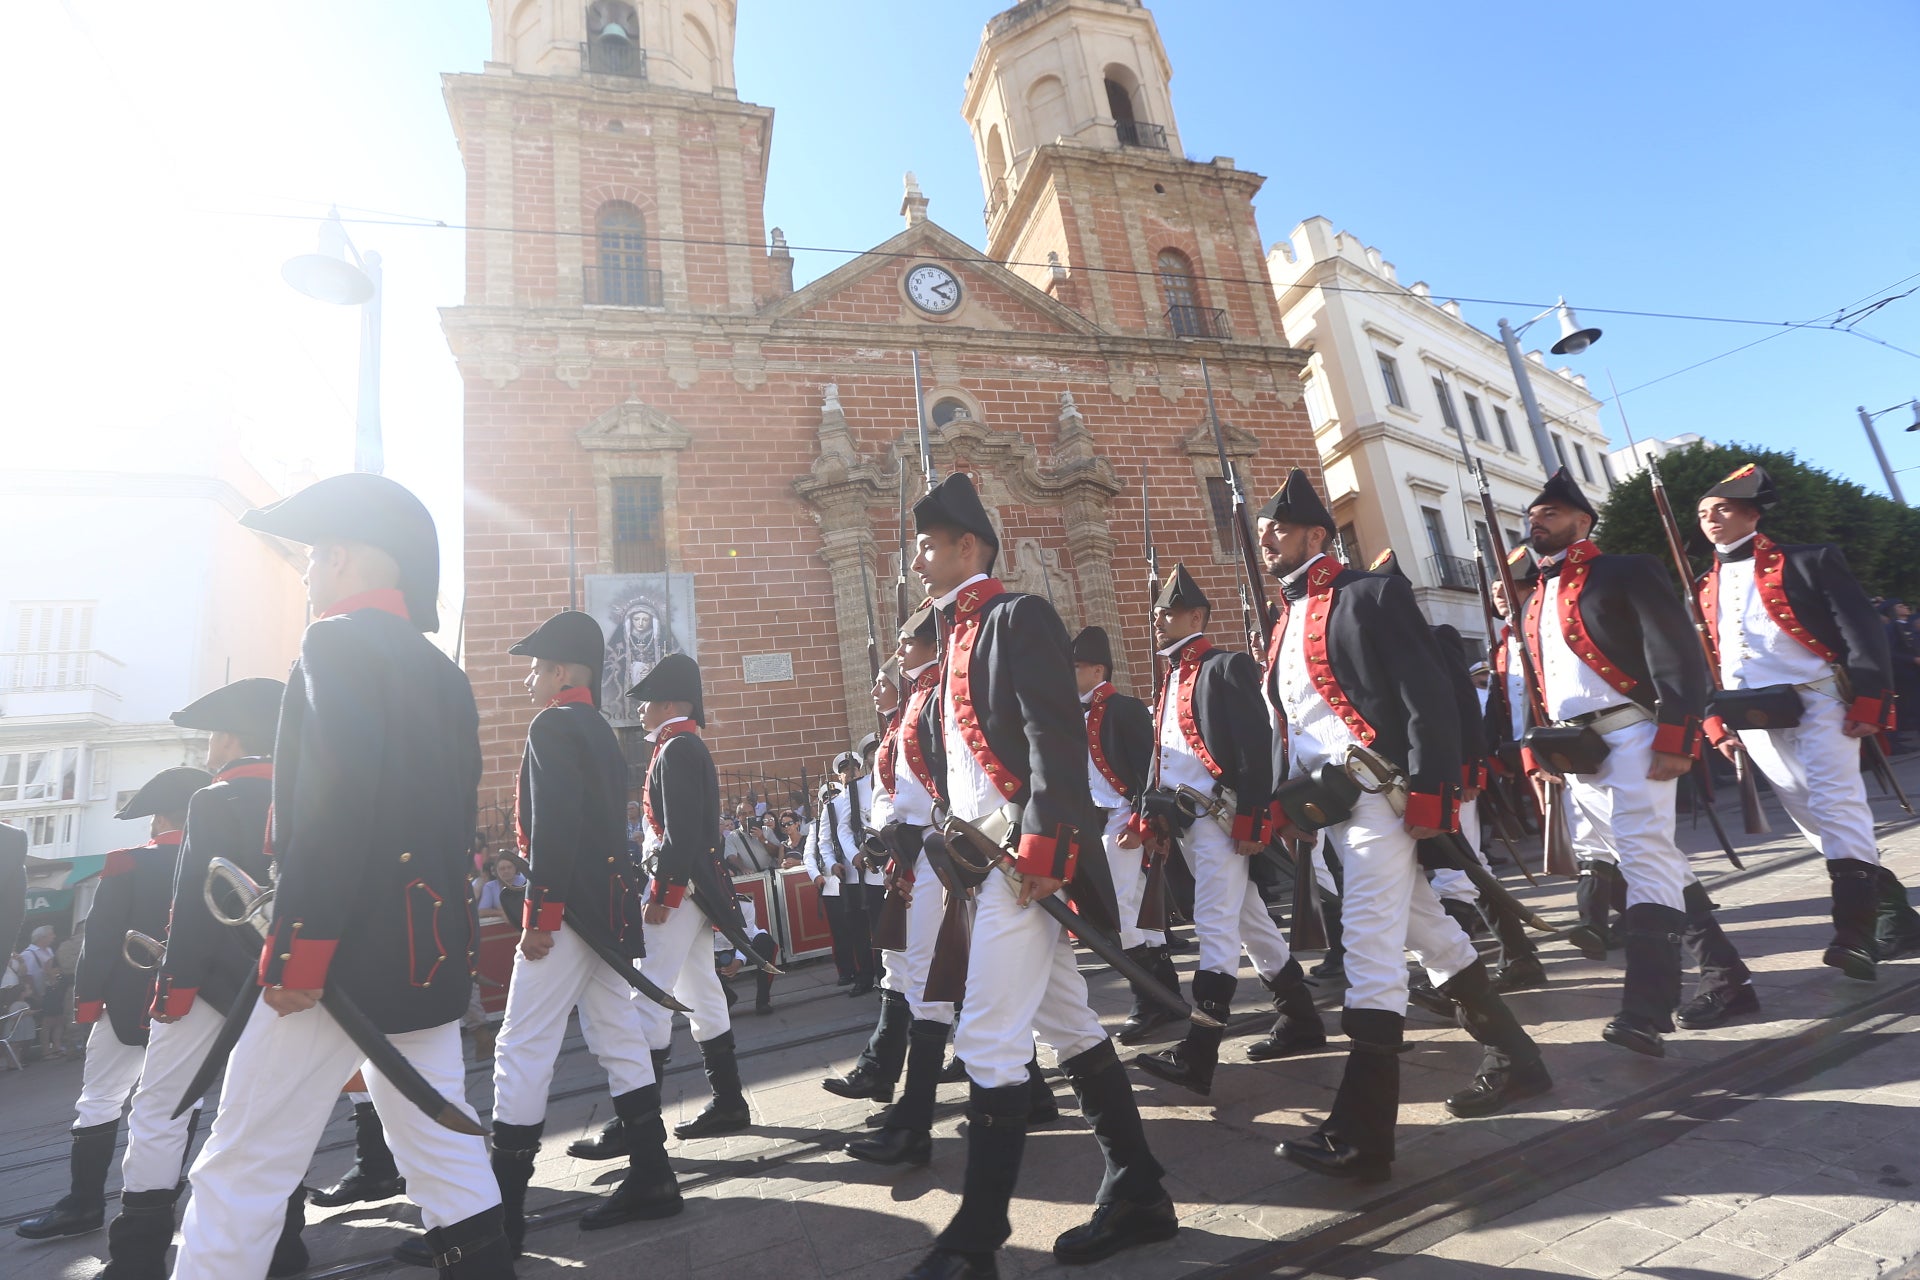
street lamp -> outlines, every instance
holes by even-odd
[[[1903,404],[1897,404],[1869,414],[1862,405],[1856,408],[1891,494],[1895,501],[1903,505],[1906,501],[1880,441],[1873,421],[1883,415],[1911,406],[1915,421],[1904,429],[1909,432],[1920,431],[1920,398]]]
[[[1562,336],[1550,349],[1553,355],[1580,355],[1601,337],[1599,328],[1582,328],[1562,296],[1555,304],[1515,328],[1505,318],[1499,319],[1498,326],[1517,384],[1528,422],[1544,472],[1551,477],[1557,456],[1551,446],[1544,420],[1532,387],[1518,341],[1519,334],[1550,314],[1558,314]]]
[[[361,306],[361,324],[354,470],[381,474],[384,460],[380,412],[380,378],[382,271],[380,254],[370,251],[362,255],[348,236],[335,207],[319,228],[319,252],[289,258],[280,270],[285,282],[302,294],[328,304]]]

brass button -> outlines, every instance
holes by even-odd
[[[409,862],[412,856],[410,852],[404,852],[399,856],[399,861],[403,863]]]
[[[279,956],[279,960],[284,963],[286,962],[290,962],[292,958],[290,953],[281,953]]]
[[[616,860],[615,858],[610,856],[606,859],[609,864],[614,864]]]

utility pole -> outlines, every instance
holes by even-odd
[[[1875,414],[1870,414],[1863,406],[1858,406],[1857,411],[1893,499],[1904,506],[1906,501],[1898,481],[1878,436],[1874,421]]]

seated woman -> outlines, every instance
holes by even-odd
[[[497,920],[517,925],[522,920],[527,883],[518,860],[510,855],[500,855],[491,865],[492,877],[481,886],[477,902],[478,918],[482,924]]]

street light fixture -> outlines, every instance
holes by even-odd
[[[304,295],[326,303],[361,307],[361,327],[355,445],[355,471],[382,473],[384,458],[380,413],[382,266],[378,252],[360,253],[349,237],[335,207],[319,228],[319,252],[292,257],[283,264],[281,273],[287,284]]]
[[[1896,404],[1871,413],[1862,406],[1856,408],[1890,492],[1896,502],[1905,505],[1906,501],[1886,454],[1879,439],[1874,420],[1889,413],[1912,406],[1914,422],[1904,429],[1908,432],[1920,431],[1920,398],[1903,404]]]
[[[1557,455],[1553,451],[1518,341],[1519,334],[1549,315],[1557,315],[1563,336],[1549,349],[1556,355],[1580,355],[1601,337],[1599,328],[1582,328],[1563,296],[1556,303],[1515,328],[1503,317],[1498,322],[1499,331],[1509,359],[1543,471],[1550,477],[1555,469]]]

